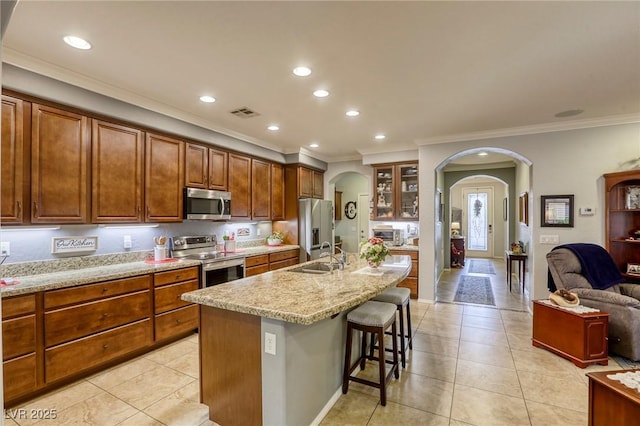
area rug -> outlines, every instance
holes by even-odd
[[[633,361],[624,357],[612,354],[611,357],[612,358],[620,365],[622,369],[640,369],[640,362]]]
[[[458,283],[454,300],[458,302],[491,305],[495,305],[494,297],[491,286],[491,282],[489,277],[482,277],[466,275],[462,275]]]
[[[486,260],[470,259],[469,273],[491,274],[495,274],[495,270],[493,265],[491,261]]]

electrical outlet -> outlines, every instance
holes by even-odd
[[[276,355],[276,335],[271,333],[265,332],[265,353]]]
[[[559,236],[557,235],[540,235],[540,239],[539,240],[540,244],[558,244],[559,242]]]
[[[123,239],[123,245],[125,249],[131,249],[132,247],[132,240],[130,235],[125,235]]]
[[[0,256],[10,256],[10,242],[6,241],[7,242],[0,242]]]
[[[261,231],[259,227],[257,227],[256,230],[256,234],[257,236],[261,236]]]

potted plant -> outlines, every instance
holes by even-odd
[[[389,250],[382,239],[374,237],[360,243],[360,250],[359,252],[360,258],[366,259],[370,267],[375,268],[379,267],[390,253]]]
[[[275,246],[279,245],[283,242],[285,237],[284,233],[283,233],[279,231],[275,231],[266,238],[266,241],[269,246]]]

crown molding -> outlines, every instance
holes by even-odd
[[[564,121],[560,123],[549,123],[534,125],[475,132],[462,133],[436,137],[418,139],[414,140],[417,145],[430,145],[444,143],[448,143],[498,138],[564,131],[576,130],[597,127],[635,123],[640,122],[640,113],[633,113],[610,116],[600,117],[578,120]]]

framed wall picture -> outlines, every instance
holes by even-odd
[[[541,196],[541,227],[574,227],[574,195],[549,195],[547,196]]]
[[[529,214],[528,207],[529,203],[528,198],[528,192],[522,192],[519,197],[519,222],[527,227],[529,224]]]

